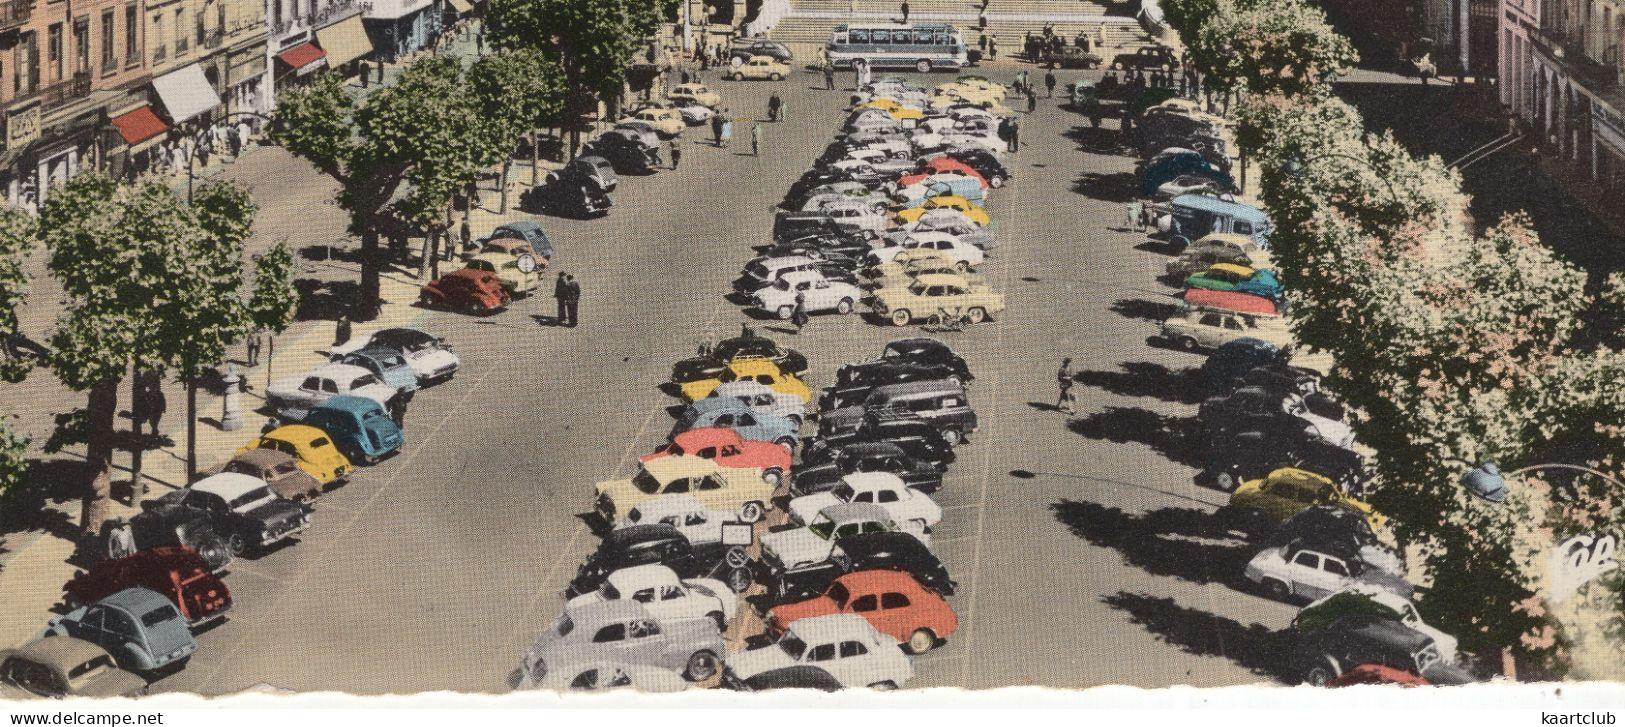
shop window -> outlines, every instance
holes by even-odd
[[[48,33],[48,54],[47,59],[51,69],[51,78],[53,82],[60,81],[65,77],[63,46],[63,26],[60,22],[49,26]]]

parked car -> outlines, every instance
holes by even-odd
[[[1283,322],[1277,318],[1211,309],[1192,309],[1175,313],[1163,322],[1156,340],[1192,352],[1216,349],[1232,341],[1245,338],[1258,339],[1277,346],[1291,345],[1294,340],[1291,332]]]
[[[918,278],[908,288],[890,288],[876,291],[871,307],[874,314],[896,326],[908,325],[915,320],[930,317],[940,310],[961,311],[971,323],[982,323],[992,314],[1001,313],[1006,307],[1005,294],[993,292],[989,286],[970,282],[961,276],[941,275],[929,275]]]
[[[798,428],[802,424],[807,405],[807,401],[798,395],[775,390],[755,380],[739,379],[722,384],[711,390],[706,399],[724,398],[734,400],[760,413],[769,414],[787,419]]]
[[[680,104],[687,103],[710,107],[715,107],[721,104],[722,100],[721,96],[701,83],[685,83],[673,87],[665,94],[673,101]],[[769,55],[767,52],[761,55]]]
[[[236,473],[221,473],[203,479],[187,487],[171,491],[156,499],[142,502],[143,508],[176,505],[188,507],[207,513],[233,556],[251,549],[264,549],[307,529],[310,519],[310,507],[281,498],[273,493],[264,480]]]
[[[1270,473],[1266,478],[1243,482],[1232,494],[1227,507],[1229,514],[1255,530],[1272,529],[1299,512],[1313,505],[1331,504],[1357,511],[1366,517],[1373,530],[1379,530],[1384,526],[1386,518],[1374,510],[1369,504],[1346,495],[1332,480],[1317,474],[1296,468],[1281,468]]]
[[[651,454],[640,458],[641,463],[672,456],[693,456],[714,461],[719,467],[754,469],[760,471],[764,481],[776,487],[791,471],[791,457],[788,449],[773,442],[743,439],[734,429],[727,427],[691,428],[674,436],[670,442],[659,447]]]
[[[348,462],[359,462],[371,465],[400,450],[404,443],[404,434],[383,406],[371,399],[353,396],[336,396],[304,412],[290,410],[282,413],[279,418],[290,423],[295,422],[315,427],[326,433]]]
[[[168,600],[156,592],[137,586],[119,591],[93,603],[76,608],[49,621],[43,635],[49,637],[67,636],[91,642],[106,650],[121,668],[131,672],[149,673],[180,668],[197,649],[197,645],[185,620]]]
[[[1205,270],[1217,263],[1228,263],[1253,267],[1268,266],[1270,261],[1269,253],[1256,243],[1242,236],[1221,233],[1208,235],[1190,244],[1174,259],[1165,265],[1167,276],[1180,279]]]
[[[791,68],[786,64],[767,56],[754,56],[743,63],[734,65],[729,77],[736,81],[751,80],[765,80],[778,81],[790,75]]]
[[[676,138],[687,126],[680,112],[674,107],[668,108],[642,108],[631,115],[631,119],[652,127],[664,139]]]
[[[923,205],[927,199],[948,195],[956,195],[964,198],[975,204],[985,204],[984,185],[978,177],[973,177],[960,172],[941,172],[922,176],[917,175],[901,178],[894,183],[895,189],[891,198],[891,207],[896,208],[909,208]]]
[[[842,365],[837,371],[835,383],[823,390],[818,402],[820,410],[829,410],[860,403],[877,387],[919,380],[945,380],[964,386],[957,372],[945,363],[881,360]]]
[[[743,437],[748,439],[774,442],[793,452],[799,445],[798,431],[799,425],[784,417],[761,412],[733,398],[709,397],[694,402],[680,415],[668,438],[673,438],[683,432],[693,428],[718,426],[732,428]]]
[[[1217,291],[1231,291],[1251,294],[1277,301],[1284,299],[1284,287],[1272,271],[1265,269],[1256,269],[1246,266],[1220,263],[1212,266],[1203,272],[1189,276],[1184,282],[1188,288],[1200,288]]]
[[[683,399],[692,402],[704,398],[720,385],[736,381],[751,380],[780,393],[798,396],[805,402],[811,399],[810,389],[797,377],[783,373],[771,359],[741,356],[731,360],[726,367],[716,378],[695,380],[681,384],[679,388]]]
[[[909,455],[903,447],[896,443],[880,441],[876,442],[854,442],[831,451],[826,461],[810,465],[804,462],[790,486],[790,493],[794,498],[835,488],[847,475],[868,472],[883,472],[899,476],[907,486],[932,494],[941,488],[942,482],[942,470],[930,461],[921,460]]]
[[[485,313],[492,313],[506,307],[512,299],[497,277],[489,272],[464,268],[449,272],[425,285],[420,293],[419,303],[428,308],[443,307]]]
[[[1304,438],[1295,433],[1288,435],[1279,432],[1220,430],[1209,435],[1205,471],[1220,490],[1233,491],[1242,481],[1260,478],[1281,467],[1293,467],[1323,476],[1335,482],[1342,491],[1358,497],[1368,477],[1364,457],[1353,450],[1327,443],[1315,438]]]
[[[953,260],[961,272],[981,264],[984,260],[984,253],[981,248],[960,240],[953,235],[942,232],[911,232],[900,236],[889,236],[882,245],[872,250],[869,254],[870,265],[893,261],[901,251],[908,250],[933,250]]]
[[[77,572],[64,586],[64,603],[73,608],[98,601],[126,588],[141,586],[165,597],[174,604],[190,627],[197,628],[224,617],[232,604],[231,595],[223,580],[213,573],[210,567],[196,551],[184,546],[162,546],[143,550],[122,558],[98,560],[87,570]]]
[[[1305,634],[1335,623],[1338,619],[1352,615],[1368,615],[1386,619],[1400,623],[1431,638],[1438,649],[1441,659],[1448,663],[1456,663],[1458,643],[1456,638],[1424,622],[1412,602],[1390,591],[1367,587],[1357,587],[1328,595],[1305,606],[1293,620],[1291,627],[1298,634]]]
[[[298,424],[290,424],[277,427],[236,450],[238,456],[257,449],[264,449],[280,452],[294,458],[300,469],[309,474],[324,486],[344,480],[355,468],[340,450],[336,447],[327,433],[313,426]]]
[[[1470,673],[1444,660],[1435,642],[1427,635],[1395,621],[1370,615],[1356,614],[1342,617],[1299,638],[1296,656],[1305,683],[1322,687],[1361,665],[1380,665],[1417,675],[1434,685],[1466,684],[1477,681]]]
[[[154,505],[143,509],[126,520],[117,518],[104,524],[101,536],[106,547],[102,551],[110,558],[121,557],[127,553],[115,549],[109,536],[114,528],[129,527],[136,552],[163,547],[186,547],[198,552],[213,573],[223,572],[233,559],[233,554],[217,531],[209,514],[192,508],[175,505]]]
[[[784,274],[772,285],[757,290],[752,305],[757,309],[783,320],[790,320],[795,309],[797,296],[801,295],[806,313],[832,311],[843,315],[851,313],[863,295],[863,290],[850,283],[826,278],[824,274],[816,270],[807,270]]]
[[[662,494],[644,501],[638,505],[627,509],[626,514],[616,526],[617,530],[643,524],[664,524],[673,527],[686,538],[691,545],[696,545],[722,542],[728,525],[741,525],[737,513],[707,508],[702,502],[687,494]]]
[[[709,578],[720,580],[737,593],[745,591],[751,584],[750,558],[743,543],[718,542],[712,543],[692,543],[673,526],[659,523],[649,523],[615,529],[606,535],[596,550],[580,567],[566,589],[565,598],[571,598],[597,590],[612,572],[639,565],[660,564],[669,567],[681,578]]]
[[[674,671],[654,666],[602,661],[570,664],[551,669],[539,680],[522,680],[519,689],[531,688],[558,691],[598,692],[622,689],[643,693],[667,693],[684,691],[689,687],[683,677]]]
[[[763,480],[759,470],[724,467],[711,460],[689,455],[675,455],[641,463],[638,472],[629,479],[598,482],[594,487],[594,510],[606,525],[611,526],[618,520],[619,514],[651,497],[662,494],[691,494],[711,509],[738,512],[742,521],[752,523],[762,518],[770,501],[774,487]]]
[[[1262,547],[1287,547],[1291,550],[1310,549],[1350,561],[1356,561],[1401,577],[1407,572],[1403,558],[1377,537],[1364,513],[1334,504],[1322,504],[1311,506],[1290,517],[1262,539]]]
[[[511,298],[522,298],[527,296],[537,288],[539,276],[533,271],[527,272],[520,266],[520,259],[516,256],[493,252],[477,254],[467,259],[465,268],[488,272],[496,276]]]
[[[891,410],[909,410],[921,418],[936,425],[950,444],[956,445],[979,428],[977,416],[968,403],[963,386],[947,379],[932,381],[917,381],[881,386],[872,391],[860,404],[827,411],[820,416],[819,431],[824,434],[836,434],[857,429],[868,411]]]
[[[579,157],[567,163],[559,173],[562,179],[586,183],[606,194],[613,192],[618,185],[618,179],[613,166],[608,160],[602,157],[589,155]]]
[[[898,648],[896,640],[879,632],[864,618],[855,614],[839,613],[803,619],[790,627],[773,644],[728,655],[724,679],[732,681],[748,680],[765,671],[798,665],[814,665],[826,670],[845,688],[865,687],[888,690],[902,687],[913,675],[912,663]]]
[[[766,615],[765,621],[768,632],[779,635],[803,620],[833,614],[855,614],[863,618],[879,632],[901,643],[904,650],[915,656],[929,651],[955,632],[958,625],[957,615],[941,595],[922,586],[906,573],[888,570],[867,570],[845,574],[835,579],[823,594],[805,601],[774,606]]]
[[[780,42],[762,39],[751,40],[747,45],[736,46],[730,49],[730,63],[736,66],[759,56],[765,56],[781,62],[788,63],[793,59],[793,54],[787,46]]]
[[[334,397],[344,395],[364,397],[385,405],[397,393],[396,389],[385,384],[372,372],[358,366],[330,362],[304,374],[284,378],[272,383],[267,389],[267,403],[274,410],[300,410],[312,408]]]
[[[90,698],[138,697],[148,693],[147,681],[138,676],[118,668],[108,651],[96,643],[88,640],[70,637],[38,639],[14,648],[0,650],[0,702],[40,697],[49,698],[85,697]]]
[[[761,537],[761,557],[758,562],[759,574],[765,580],[771,580],[782,573],[792,573],[803,568],[814,567],[828,559],[836,542],[845,537],[868,532],[902,532],[885,509],[873,504],[841,503],[827,507],[812,518],[806,525],[770,532]],[[929,547],[929,535],[922,533],[908,533],[920,539]]]
[[[1397,685],[1402,687],[1425,686],[1432,685],[1428,680],[1410,671],[1379,664],[1361,664],[1326,682],[1325,687],[1336,688],[1366,684],[1375,685]]]
[[[583,154],[600,157],[608,160],[617,174],[648,174],[654,171],[657,165],[656,156],[657,145],[648,142],[642,134],[627,129],[625,133],[608,132],[586,143],[581,150]]]
[[[1244,577],[1261,588],[1271,598],[1286,602],[1312,600],[1352,587],[1363,586],[1389,590],[1409,599],[1415,588],[1403,579],[1384,570],[1310,549],[1283,546],[1278,548],[1266,548],[1253,557],[1244,569]]]
[[[924,160],[928,163],[936,159],[949,158],[972,168],[987,181],[989,187],[997,189],[1014,176],[993,151],[977,148],[963,148],[928,157]]]
[[[863,421],[856,430],[846,433],[821,436],[813,440],[802,452],[802,468],[809,467],[831,462],[847,447],[865,443],[883,443],[896,446],[900,452],[914,460],[927,463],[940,471],[956,459],[952,446],[942,436],[941,430],[929,422],[909,411],[882,410],[866,413]]]
[[[861,232],[866,230],[878,234],[887,228],[887,216],[883,206],[853,198],[827,200],[817,208],[778,212],[775,216],[773,231],[774,239],[780,240],[828,231],[847,233]]]
[[[985,276],[960,268],[959,263],[935,250],[927,249],[904,250],[892,261],[866,267],[859,275],[861,287],[868,291],[890,288],[908,288],[920,277],[930,275],[954,275],[962,278],[970,285],[981,285],[986,283]]]
[[[808,366],[805,356],[796,350],[778,345],[773,339],[754,335],[722,339],[712,347],[709,354],[679,361],[673,367],[671,380],[674,384],[719,376],[733,359],[741,357],[758,357],[772,360],[784,374],[798,375],[806,371]]]
[[[555,250],[540,224],[532,220],[519,220],[497,226],[489,235],[476,241],[477,246],[483,247],[493,241],[505,239],[521,240],[529,246],[531,252],[539,258],[538,265],[543,265],[555,256]]]
[[[896,339],[886,344],[878,360],[892,360],[942,364],[953,368],[961,382],[967,385],[974,378],[963,358],[939,340],[926,337]]]
[[[597,183],[589,179],[550,172],[541,184],[526,191],[521,197],[520,205],[523,209],[579,219],[586,219],[604,215],[613,205],[613,201]]]
[[[884,238],[887,242],[913,234],[935,232],[950,235],[961,242],[973,245],[986,253],[991,251],[996,245],[995,236],[991,228],[979,226],[972,222],[963,214],[951,209],[940,209],[887,233]]]
[[[1179,66],[1178,58],[1172,49],[1166,46],[1155,45],[1140,47],[1131,52],[1118,54],[1113,57],[1112,68],[1116,70],[1135,69],[1157,69],[1165,71],[1170,71]]]
[[[712,620],[719,632],[725,631],[737,608],[737,599],[733,591],[720,581],[713,579],[680,579],[672,569],[664,565],[650,564],[624,568],[611,573],[597,590],[569,599],[566,610],[601,602],[627,601],[645,604],[650,616],[662,621],[702,618]]]
[[[898,211],[892,218],[900,225],[918,220],[931,210],[940,209],[952,209],[962,213],[973,222],[984,227],[991,224],[991,218],[982,207],[958,195],[944,195],[930,198],[920,206]]]
[[[720,655],[725,653],[723,641],[712,623],[703,619],[658,620],[651,615],[644,604],[626,599],[568,608],[552,628],[540,636],[522,658],[519,689],[538,687],[550,670],[566,669],[573,665],[611,660],[671,670],[680,670],[683,677],[692,682],[710,678],[718,672]]]
[[[353,337],[350,341],[332,348],[329,355],[337,357],[366,348],[386,348],[402,355],[422,386],[451,379],[460,366],[460,360],[443,338],[412,328],[386,328]],[[497,242],[510,241],[516,238],[500,238]]]
[[[419,379],[403,355],[389,348],[379,346],[365,348],[333,358],[334,363],[360,367],[374,373],[384,385],[395,389],[399,392],[409,394],[419,390]]]
[[[845,503],[876,503],[887,512],[902,531],[924,535],[942,519],[942,509],[929,496],[917,489],[907,486],[897,474],[884,472],[861,472],[843,476],[839,484],[828,490],[793,498],[789,503],[788,508],[791,522],[807,525],[827,507]]]
[[[841,539],[828,560],[793,572],[781,572],[762,581],[767,586],[770,603],[779,603],[805,599],[824,592],[833,581],[842,574],[870,570],[892,570],[907,573],[924,586],[945,596],[953,594],[958,586],[949,576],[947,569],[932,551],[911,534],[900,532],[876,532],[849,536]]]
[[[1100,67],[1103,62],[1102,57],[1080,47],[1068,45],[1055,50],[1048,51],[1041,56],[1040,63],[1046,64],[1053,68],[1078,69],[1094,69]]]
[[[1268,238],[1272,225],[1267,215],[1257,208],[1204,195],[1184,195],[1173,199],[1170,204],[1172,221],[1178,223],[1178,232],[1170,228],[1170,241],[1182,249],[1192,240],[1214,233],[1234,234],[1244,237],[1268,250]],[[1226,185],[1233,184],[1227,175],[1215,176],[1211,166],[1200,154],[1192,151],[1187,154],[1179,154],[1167,163],[1167,178],[1173,178],[1184,172],[1177,171],[1181,166],[1196,169],[1208,169],[1205,173]]]
[[[741,679],[725,671],[722,686],[735,691],[751,692],[768,691],[778,689],[806,689],[827,692],[833,692],[842,689],[842,684],[822,668],[806,664],[791,665],[761,672],[747,679]]]
[[[1347,423],[1311,411],[1300,395],[1275,393],[1257,386],[1244,386],[1225,396],[1211,397],[1203,402],[1198,411],[1199,418],[1210,431],[1263,431],[1287,439],[1294,434],[1301,434],[1303,439],[1316,439],[1345,449],[1352,445],[1354,438],[1352,430]]]

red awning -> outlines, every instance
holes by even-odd
[[[112,123],[118,128],[126,144],[133,148],[143,142],[161,135],[169,128],[154,112],[149,105],[144,105],[134,110],[111,119]]]
[[[313,67],[324,60],[326,51],[309,42],[305,42],[278,53],[276,57],[296,72],[301,72],[308,67]]]

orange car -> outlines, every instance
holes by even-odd
[[[930,650],[958,629],[957,616],[940,594],[923,586],[906,572],[888,570],[869,570],[847,573],[834,580],[823,594],[804,601],[774,607],[767,614],[767,627],[776,637],[797,620],[830,614],[853,613],[863,616],[875,629],[898,640],[910,654],[920,654]]]

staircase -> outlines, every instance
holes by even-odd
[[[1093,39],[1098,28],[1105,27],[1105,48],[1095,51],[1108,58],[1115,49],[1136,47],[1153,42],[1134,18],[1109,14],[1105,5],[1085,0],[991,0],[987,15],[988,23],[985,34],[998,39],[1000,58],[1020,53],[1026,32],[1039,33],[1046,24],[1051,24],[1055,32],[1069,41],[1081,30]],[[900,21],[900,0],[791,0],[791,9],[767,34],[769,38],[788,44],[798,58],[812,63],[835,25],[845,23],[884,23]],[[977,47],[979,2],[968,0],[910,0],[910,22],[949,22],[961,29],[969,47]]]

